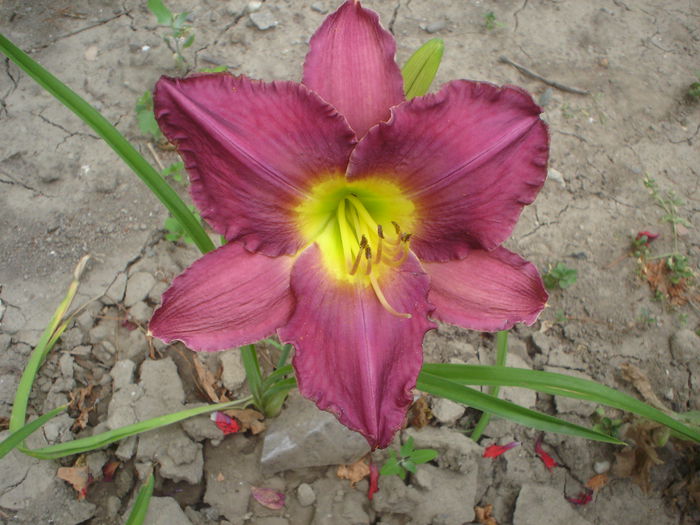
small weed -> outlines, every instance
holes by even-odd
[[[647,308],[643,308],[640,313],[640,315],[638,318],[638,324],[643,328],[649,328],[653,327],[658,326],[658,322],[656,318],[653,317]]]
[[[556,310],[555,315],[554,322],[558,324],[564,324],[568,321],[568,317],[564,311],[565,310]]]
[[[700,82],[696,81],[697,82],[694,82],[689,85],[687,93],[690,98],[694,100],[700,100]],[[700,74],[696,74],[697,78],[700,79]]]
[[[175,15],[166,7],[162,0],[148,0],[147,7],[156,18],[159,25],[169,28],[171,31],[162,37],[168,47],[173,53],[174,59],[178,67],[184,67],[186,64],[186,60],[182,53],[183,50],[189,48],[194,43],[195,35],[191,25],[185,24],[190,13],[184,12]]]
[[[602,407],[598,407],[593,416],[595,422],[593,429],[597,431],[616,438],[619,438],[619,430],[623,423],[623,419],[617,418],[613,419],[606,416],[605,411]]]
[[[578,270],[567,267],[564,263],[559,262],[552,268],[550,267],[549,271],[543,275],[543,280],[547,289],[565,289],[577,282]]]
[[[496,16],[494,12],[490,11],[483,15],[484,21],[484,25],[485,29],[489,31],[493,30],[502,25],[496,21]]]
[[[171,164],[161,171],[161,176],[166,179],[169,177],[173,179],[176,183],[186,183],[186,180],[184,176],[184,163],[180,161]]]
[[[158,143],[164,143],[165,139],[157,123],[153,110],[153,100],[151,91],[146,91],[138,98],[135,107],[138,124],[140,131],[145,135],[153,139]]]
[[[192,245],[194,242],[190,236],[185,233],[180,223],[174,217],[170,216],[164,221],[164,228],[167,232],[164,237],[169,241],[176,242],[181,240]],[[201,217],[194,206],[190,205],[188,207],[195,217],[201,222]]]
[[[418,464],[425,463],[434,459],[438,456],[438,451],[431,449],[421,449],[415,450],[413,437],[409,437],[407,441],[402,445],[398,457],[395,450],[389,450],[390,457],[383,465],[380,472],[381,475],[398,475],[401,479],[405,479],[407,471],[416,474],[416,468]]]
[[[198,72],[205,73],[218,73],[227,72],[228,70],[228,66],[224,65],[220,65],[222,66],[217,66],[206,68],[201,68]]]

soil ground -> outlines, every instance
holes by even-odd
[[[560,262],[579,272],[575,284],[552,292],[548,307],[534,327],[518,327],[511,335],[512,365],[584,376],[639,397],[655,394],[663,406],[681,412],[699,409],[700,355],[697,289],[691,279],[675,288],[654,256],[670,253],[687,257],[689,268],[697,274],[699,257],[700,103],[687,94],[700,71],[700,6],[692,0],[490,1],[366,0],[397,38],[400,65],[428,38],[441,37],[447,50],[434,86],[458,77],[524,86],[541,104],[551,132],[550,176],[536,202],[526,209],[508,246],[536,263],[543,273]],[[435,419],[416,440],[441,451],[440,459],[404,484],[397,478],[382,478],[378,495],[369,503],[364,480],[354,488],[336,476],[333,461],[304,465],[303,432],[298,457],[279,472],[260,470],[264,434],[222,437],[203,420],[197,429],[179,428],[88,456],[98,478],[103,464],[117,458],[121,465],[114,481],[95,480],[83,501],[55,474],[59,466],[73,466],[75,458],[44,464],[12,453],[0,463],[6,478],[0,485],[0,523],[121,523],[147,464],[157,463],[158,479],[150,523],[417,523],[463,523],[475,520],[473,505],[493,504],[498,524],[558,523],[683,524],[700,523],[699,450],[672,439],[658,450],[658,464],[649,469],[647,488],[616,455],[620,448],[546,434],[543,447],[562,465],[549,473],[533,451],[539,434],[505,421],[493,420],[481,445],[519,440],[523,445],[494,460],[479,459],[481,451],[460,440],[477,415],[431,399]],[[182,346],[150,348],[142,330],[167,283],[198,255],[192,247],[163,240],[164,209],[95,134],[9,61],[0,63],[0,320],[0,417],[7,417],[24,362],[63,294],[79,257],[93,254],[77,303],[98,297],[70,328],[41,372],[29,411],[37,415],[69,399],[69,394],[92,384],[96,393],[86,432],[108,428],[121,416],[148,417],[206,400],[196,389],[191,360]],[[0,6],[0,31],[92,103],[152,161],[153,156],[136,123],[135,102],[162,74],[181,75],[145,2],[5,0]],[[196,41],[184,54],[190,69],[227,65],[232,72],[266,80],[299,79],[310,35],[337,3],[273,0],[258,2],[206,0],[167,2],[174,12],[189,10]],[[442,326],[426,340],[426,360],[493,364],[493,338]],[[585,424],[592,424],[594,406],[508,390],[506,398]],[[250,486],[258,484],[287,494],[287,506],[274,512],[250,500]],[[585,506],[568,502],[595,473],[605,471],[610,479]],[[270,422],[267,434],[302,416],[322,420],[300,401],[290,401],[280,423]],[[631,241],[640,230],[659,234],[644,261],[631,254]],[[72,418],[35,437],[35,444],[71,439]],[[625,379],[626,363],[636,366],[649,380],[650,389]],[[235,377],[236,366],[214,356],[203,361],[214,373],[225,368]],[[560,86],[526,75],[501,57],[523,66]],[[176,160],[171,151],[155,150],[165,165]],[[119,396],[128,391],[133,399],[120,405]],[[229,386],[236,394],[241,384],[230,378]],[[648,188],[650,179],[656,182],[656,199]],[[341,443],[352,449],[352,435]]]

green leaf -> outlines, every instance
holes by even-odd
[[[144,135],[153,137],[155,140],[160,141],[164,140],[164,137],[155,118],[153,111],[153,105],[152,94],[150,91],[146,91],[142,96],[137,99],[135,108],[139,129]]]
[[[131,512],[125,524],[126,525],[141,525],[144,521],[148,513],[148,509],[154,487],[154,476],[152,472],[147,479],[146,483],[141,487]]]
[[[414,474],[417,472],[416,464],[410,460],[406,460],[402,462],[402,464],[403,468],[408,471]]]
[[[421,96],[428,92],[438,70],[444,51],[444,42],[440,38],[435,38],[428,41],[415,52],[407,61],[402,70],[402,74],[404,82],[404,92],[407,99],[409,100],[417,96]]]
[[[419,376],[417,384],[418,389],[433,395],[444,397],[453,401],[464,404],[485,412],[514,421],[525,426],[540,430],[581,437],[588,439],[616,444],[625,444],[612,437],[549,415],[537,412],[494,397],[435,375],[422,371]],[[481,367],[477,368],[499,368],[497,367]]]
[[[183,49],[189,48],[194,43],[195,39],[195,34],[193,33],[191,33],[184,42],[182,48],[183,46]]]
[[[412,462],[416,464],[420,464],[428,462],[434,460],[438,455],[438,451],[431,449],[420,449],[414,451],[410,454],[409,458]]]
[[[400,455],[403,457],[408,457],[414,449],[414,440],[412,436],[410,436],[405,443],[401,446],[400,451]]]
[[[508,331],[498,331],[496,338],[496,366],[505,366],[507,358],[508,348]],[[478,441],[490,422],[491,415],[488,413],[483,413],[480,418],[470,436],[473,441]],[[499,394],[499,386],[491,386],[488,390],[489,394],[497,398]]]
[[[147,5],[148,8],[155,17],[160,25],[170,26],[173,20],[173,16],[171,12],[164,4],[162,0],[148,0]]]
[[[260,411],[264,412],[264,406],[262,384],[262,377],[256,350],[254,345],[247,345],[240,348],[243,365],[246,373],[246,380],[255,405]]]
[[[183,12],[175,16],[172,24],[172,28],[176,30],[178,30],[182,28],[186,21],[189,14],[189,12]]]
[[[424,365],[422,374],[428,374],[434,377],[439,377],[461,385],[493,385],[523,387],[549,394],[585,400],[626,411],[667,426],[686,438],[700,443],[700,432],[681,423],[682,415],[670,416],[628,395],[590,380],[549,372],[501,367],[433,363]]]
[[[398,463],[397,457],[393,456],[386,460],[382,467],[380,471],[380,475],[399,475],[403,470]]]
[[[250,398],[244,398],[239,400],[193,408],[152,418],[144,421],[118,428],[95,435],[37,449],[17,448],[26,454],[41,459],[55,459],[94,450],[128,437],[176,423],[185,419],[217,410],[223,410],[244,405],[250,402]]]
[[[142,180],[146,185],[180,223],[204,254],[214,249],[214,245],[202,226],[189,210],[177,193],[166,183],[160,175],[120,133],[117,129],[89,104],[5,37],[0,34],[0,50],[40,85],[65,105],[98,133],[103,140],[107,143]]]
[[[26,439],[31,434],[42,426],[48,421],[64,411],[67,407],[67,405],[63,405],[41,416],[12,433],[0,443],[0,459],[2,458]]]

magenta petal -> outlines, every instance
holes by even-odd
[[[171,286],[163,295],[162,304],[154,313],[149,328],[153,335],[166,342],[177,340],[183,341],[190,349],[207,351],[222,350],[257,341],[273,333],[280,326],[285,324],[293,308],[294,300],[289,287],[289,280],[293,259],[285,256],[271,258],[261,254],[252,254],[239,244],[229,243],[199,259],[174,280]]]
[[[536,267],[516,254],[500,247],[490,252],[473,248],[464,259],[440,263],[423,263],[426,272],[430,275],[431,283],[429,299],[436,307],[433,317],[445,322],[476,330],[493,331],[509,329],[517,322],[533,324],[545,306],[548,297]]]
[[[250,251],[260,251],[271,256],[295,253],[303,243],[296,228],[293,211],[313,183],[321,177],[344,173],[349,156],[354,144],[354,136],[343,117],[304,86],[289,82],[266,83],[226,74],[196,76],[184,79],[160,78],[154,96],[155,112],[165,136],[177,146],[190,175],[192,196],[207,222],[230,241],[241,238]]]
[[[425,332],[435,326],[426,318],[432,308],[426,299],[429,282],[413,255],[396,271],[385,271],[380,280],[380,286],[389,303],[398,311],[413,315],[409,320],[391,314],[379,303],[372,288],[336,281],[328,276],[317,245],[313,245],[299,257],[292,271],[291,285],[298,302],[288,324],[278,330],[280,338],[296,346],[294,362],[300,393],[314,401],[320,408],[334,413],[343,424],[363,434],[372,448],[388,446],[404,420],[406,412],[412,401],[412,391],[422,364],[422,342]]]
[[[548,136],[546,126],[539,117],[540,109],[524,91],[513,87],[499,88],[490,84],[465,81],[452,81],[436,93],[417,98],[393,109],[393,116],[390,121],[372,129],[358,145],[350,159],[349,178],[371,177],[380,174],[394,178],[418,207],[419,225],[412,238],[411,248],[422,261],[444,261],[465,256],[470,246],[492,249],[499,245],[510,235],[524,205],[532,202],[545,181],[548,152]]]
[[[375,12],[362,8],[359,1],[347,0],[338,10],[327,17],[310,41],[310,48],[304,66],[303,83],[316,92],[344,115],[358,137],[364,136],[369,128],[390,116],[389,108],[400,103],[404,100],[402,75],[395,61],[396,44],[392,35],[382,27]]]

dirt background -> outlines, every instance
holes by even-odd
[[[661,235],[650,247],[652,256],[673,252],[687,256],[693,272],[699,269],[700,104],[686,95],[700,68],[700,7],[695,1],[484,1],[367,1],[397,38],[400,65],[429,37],[443,38],[446,52],[434,86],[458,77],[524,86],[541,104],[551,132],[550,176],[536,203],[527,208],[508,246],[536,263],[543,272],[559,261],[578,271],[578,281],[568,289],[552,292],[549,307],[535,326],[517,328],[511,337],[512,365],[577,374],[640,396],[620,374],[623,363],[632,363],[650,378],[652,389],[666,407],[680,412],[699,409],[700,355],[697,291],[692,285],[678,296],[655,296],[636,257],[630,256],[630,240],[643,229]],[[151,523],[464,523],[475,519],[473,506],[492,503],[498,524],[552,523],[685,524],[698,523],[698,452],[672,440],[658,452],[663,463],[651,469],[648,493],[626,476],[613,476],[588,505],[571,505],[564,496],[577,496],[588,478],[614,464],[617,448],[554,435],[545,435],[544,446],[562,466],[548,473],[533,451],[537,433],[501,420],[492,422],[481,445],[519,440],[524,444],[495,460],[480,459],[481,449],[461,441],[476,415],[433,401],[436,418],[418,443],[441,450],[441,459],[405,484],[396,478],[382,478],[378,495],[369,503],[364,480],[355,488],[336,477],[334,463],[350,460],[353,435],[326,464],[304,465],[304,448],[278,473],[260,468],[264,436],[220,436],[202,419],[200,431],[183,429],[116,452],[116,446],[91,457],[95,478],[116,453],[121,465],[116,482],[96,481],[80,503],[66,483],[55,479],[58,462],[41,463],[12,454],[0,466],[12,473],[0,486],[0,523],[119,523],[148,464],[158,464],[157,509],[149,518]],[[93,255],[77,303],[97,297],[63,339],[43,371],[30,410],[38,415],[92,382],[100,393],[87,429],[110,427],[126,405],[132,417],[148,417],[205,399],[197,393],[185,350],[158,347],[160,360],[152,361],[143,331],[121,326],[124,318],[144,325],[167,282],[198,255],[193,248],[163,241],[164,210],[122,162],[80,121],[5,58],[0,66],[0,320],[0,417],[7,417],[24,362],[65,291],[75,264],[86,252]],[[0,5],[0,30],[94,105],[153,161],[136,121],[134,103],[162,74],[181,75],[145,2],[4,0]],[[231,71],[266,80],[299,79],[309,37],[336,1],[168,1],[174,13],[188,10],[197,41],[184,54],[191,69],[227,65]],[[494,363],[492,338],[443,326],[427,338],[426,359]],[[595,407],[514,391],[505,397],[589,425]],[[673,192],[684,200],[674,215],[684,220],[675,237],[670,224],[642,181],[652,176],[663,197]],[[250,499],[250,484],[258,483],[286,493],[288,504],[281,510],[271,512]],[[319,415],[294,399],[278,423],[280,433],[302,417],[313,427]],[[551,80],[589,92],[584,96],[548,86],[500,60],[502,55]],[[235,358],[212,357],[203,363],[215,372],[228,369],[228,390],[238,393]],[[71,438],[69,417],[54,434],[36,437],[52,442]],[[117,393],[128,391],[146,401],[116,403]],[[157,450],[179,440],[184,444],[165,459]],[[173,392],[156,390],[163,379],[182,385]],[[184,450],[193,451],[191,461],[174,461]],[[158,151],[164,163],[175,161],[169,152]],[[487,28],[488,12],[495,13],[494,28]]]

